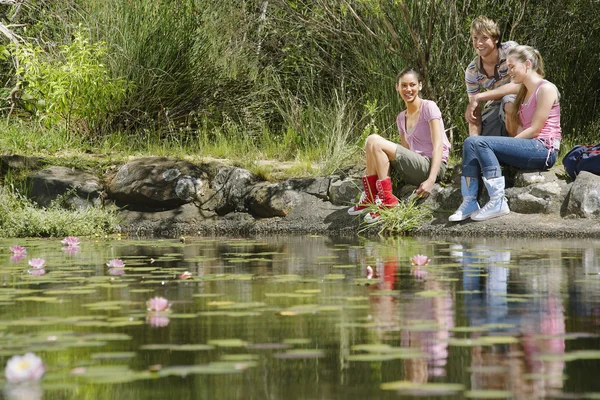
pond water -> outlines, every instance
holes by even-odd
[[[9,383],[2,374],[3,397],[9,399],[377,399],[422,397],[440,399],[486,398],[511,399],[573,398],[600,399],[600,335],[600,241],[533,239],[503,240],[435,240],[423,238],[386,238],[381,240],[316,236],[242,238],[199,238],[151,240],[84,240],[70,252],[57,240],[5,240],[0,242],[0,359],[3,368],[11,357],[31,352],[42,358],[47,371],[39,383]],[[167,299],[171,306],[166,311],[149,311],[147,301],[157,296]],[[8,247],[18,243],[28,249],[24,257],[12,257]],[[411,256],[425,254],[431,262],[422,266],[411,265]],[[46,266],[35,269],[27,261],[43,257]],[[126,266],[109,268],[107,262],[120,258]],[[186,270],[192,274],[190,279],[179,278]]]

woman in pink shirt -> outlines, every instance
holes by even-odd
[[[348,210],[349,215],[358,215],[366,212],[372,204],[376,204],[381,208],[390,208],[398,205],[398,200],[392,193],[392,183],[389,174],[390,165],[400,172],[405,182],[418,186],[417,194],[422,197],[428,197],[435,182],[443,177],[446,168],[450,145],[445,133],[441,113],[435,102],[423,99],[419,96],[422,86],[422,79],[419,73],[411,68],[405,68],[397,77],[396,89],[407,108],[397,116],[397,123],[401,141],[400,145],[375,134],[369,136],[365,143],[366,161],[366,175],[362,179],[364,191],[358,204]],[[379,212],[369,212],[364,221],[375,222],[380,217]]]
[[[523,169],[538,170],[551,168],[556,160],[561,138],[559,92],[553,84],[544,79],[543,60],[538,51],[532,47],[519,45],[510,49],[507,55],[508,70],[512,81],[520,86],[514,106],[518,113],[513,113],[515,122],[519,127],[515,137],[494,137],[472,136],[465,141],[463,151],[461,190],[463,201],[457,211],[449,217],[449,221],[461,221],[470,218],[478,222],[510,213],[505,194],[505,181],[501,171],[501,163]],[[483,175],[483,181],[491,199],[481,210],[477,201],[479,175]]]

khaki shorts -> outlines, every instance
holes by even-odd
[[[429,177],[430,166],[431,162],[430,159],[404,147],[400,145],[397,145],[395,154],[396,158],[395,160],[390,160],[390,164],[398,173],[400,178],[405,182],[412,185],[418,186]],[[437,181],[442,180],[447,168],[447,164],[442,161],[436,180]]]

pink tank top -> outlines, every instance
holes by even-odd
[[[536,138],[543,140],[547,147],[552,148],[554,140],[561,140],[560,113],[560,107],[559,100],[553,104],[548,117]],[[554,85],[546,80],[543,80],[537,88],[534,94],[530,98],[528,102],[521,105],[519,112],[519,114],[523,129],[528,129],[531,125],[538,101],[537,97],[539,89],[543,84],[548,83],[554,86]],[[559,97],[558,89],[556,89]]]

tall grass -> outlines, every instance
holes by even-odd
[[[106,234],[116,232],[119,228],[119,221],[115,211],[97,207],[90,207],[83,209],[64,209],[59,200],[53,203],[47,208],[38,207],[11,187],[0,187],[0,237],[53,237],[76,236],[87,236],[99,234]]]
[[[353,0],[193,0],[144,2],[123,0],[67,0],[60,2],[32,0],[23,4],[24,10],[14,22],[16,32],[55,53],[58,45],[67,43],[80,24],[91,33],[93,39],[110,45],[106,62],[115,76],[134,83],[119,111],[114,113],[104,136],[118,132],[116,141],[124,136],[161,153],[181,148],[185,151],[213,151],[219,156],[255,151],[281,159],[318,158],[336,163],[344,162],[344,154],[358,140],[369,120],[364,104],[377,102],[382,110],[373,117],[383,136],[395,134],[394,118],[402,106],[394,90],[395,75],[409,64],[421,70],[425,79],[424,96],[438,102],[447,127],[455,126],[455,145],[460,145],[467,134],[463,113],[465,108],[464,69],[474,56],[468,33],[470,21],[481,13],[500,21],[503,41],[509,39],[538,46],[546,61],[548,78],[561,89],[564,133],[591,142],[600,120],[600,72],[596,66],[600,50],[587,38],[600,30],[600,14],[597,2],[493,0],[459,2],[428,0],[410,2]],[[12,86],[10,62],[2,60],[6,79]]]

